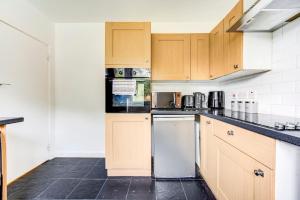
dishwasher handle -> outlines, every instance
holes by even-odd
[[[195,119],[195,117],[193,116],[164,116],[162,117],[153,117],[153,121],[155,122],[155,121],[159,122],[160,121],[194,121]]]

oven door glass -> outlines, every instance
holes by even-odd
[[[138,112],[136,113],[143,112],[150,112],[150,96],[151,92],[150,83],[150,78],[136,78],[132,79],[132,78],[128,79],[122,78],[115,78],[111,79],[106,79],[106,112]]]

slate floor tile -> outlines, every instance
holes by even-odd
[[[104,166],[94,166],[86,175],[84,178],[91,179],[106,179],[107,177],[107,171]]]
[[[156,199],[155,190],[155,179],[154,181],[151,177],[149,178],[132,178],[129,189],[127,197],[128,200],[142,200],[140,199],[147,200],[154,200]]]
[[[166,180],[163,181],[159,180],[161,181],[156,181],[156,192],[157,200],[186,200],[186,198],[182,187],[180,181],[174,180],[170,181],[166,181]]]
[[[98,158],[80,158],[78,164],[79,165],[89,165],[94,166],[98,163],[100,159]]]
[[[105,181],[106,180],[81,180],[81,182],[79,184],[68,197],[68,199],[95,199],[99,193]]]
[[[99,158],[96,164],[97,165],[105,166],[105,159],[103,158]]]
[[[184,188],[186,195],[189,200],[199,200],[197,199],[206,200],[211,200],[212,198],[212,197],[209,193],[205,187],[206,187],[204,181],[200,180],[195,180],[193,181],[182,181],[182,184]]]
[[[87,165],[77,165],[75,166],[69,170],[62,174],[61,174],[60,178],[82,178],[84,177],[92,170],[93,166]]]
[[[52,179],[39,180],[32,181],[24,184],[17,190],[8,195],[9,199],[15,199],[13,200],[20,199],[32,199],[36,197],[42,192],[46,190],[46,189],[56,180]]]
[[[72,158],[62,157],[58,157],[60,158],[55,158],[51,160],[50,160],[45,164],[51,165],[49,164],[54,165],[73,165],[73,166],[78,164],[82,158]]]
[[[129,188],[130,180],[131,179],[124,179],[120,180],[107,180],[104,185],[101,192],[97,198],[98,199],[121,199],[126,199],[126,196]]]
[[[80,181],[80,179],[57,179],[54,183],[49,186],[46,191],[45,191],[38,196],[38,198],[47,199],[65,199],[72,191],[75,187]]]
[[[64,175],[65,174],[70,172],[74,166],[70,165],[47,165],[46,167],[42,167],[37,169],[32,172],[30,176],[34,178],[40,178],[38,177],[47,178],[62,178]]]

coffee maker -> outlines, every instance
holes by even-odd
[[[208,108],[215,109],[224,109],[225,105],[225,96],[224,91],[211,91],[210,93],[209,91],[208,98]]]
[[[194,108],[199,109],[203,108],[203,106],[205,102],[205,94],[204,94],[200,92],[195,92],[193,93],[194,97]]]

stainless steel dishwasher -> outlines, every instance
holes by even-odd
[[[158,178],[174,178],[191,177],[195,177],[195,142],[194,115],[153,115],[153,126],[154,148],[154,176]]]

